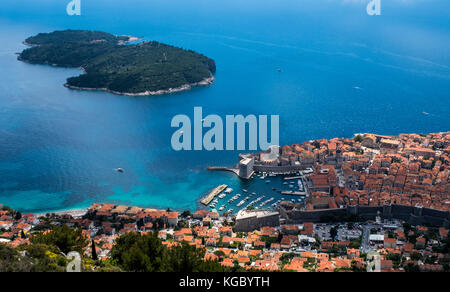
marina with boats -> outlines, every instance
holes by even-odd
[[[299,172],[292,174],[286,174],[266,173],[254,173],[249,180],[240,181],[238,187],[234,186],[232,188],[226,185],[221,185],[216,187],[200,201],[207,209],[216,211],[220,214],[227,214],[236,213],[243,209],[258,209],[271,210],[276,209],[280,202],[285,201],[303,204],[307,196],[306,186],[304,180],[305,178],[303,173]]]
[[[202,199],[201,198],[201,203],[205,205],[209,205],[212,200],[229,186],[225,185],[219,185],[214,189],[207,195]]]

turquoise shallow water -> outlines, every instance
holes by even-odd
[[[382,17],[370,17],[365,14],[365,1],[296,1],[286,0],[256,1],[182,0],[160,1],[83,1],[82,17],[70,17],[65,14],[65,1],[57,0],[36,1],[18,0],[11,3],[1,3],[0,17],[0,202],[24,211],[40,212],[84,207],[94,202],[112,202],[181,210],[198,208],[198,198],[217,185],[225,182],[237,190],[243,188],[273,197],[272,187],[259,180],[244,182],[227,173],[210,173],[204,169],[209,165],[230,165],[236,162],[237,152],[209,152],[205,151],[175,152],[170,148],[170,138],[174,130],[170,126],[171,118],[178,113],[192,115],[194,106],[202,106],[205,114],[276,114],[280,116],[280,142],[286,144],[317,138],[349,137],[358,132],[373,132],[385,134],[444,131],[450,130],[450,43],[449,1],[383,1]],[[21,43],[26,37],[41,32],[67,28],[102,30],[117,34],[130,34],[195,50],[217,60],[216,82],[212,86],[172,95],[137,98],[111,95],[107,93],[71,91],[61,86],[67,77],[80,74],[79,70],[26,64],[17,61],[15,53],[25,48]],[[123,174],[113,171],[117,166],[127,170]],[[273,185],[281,186],[279,179],[273,179]]]

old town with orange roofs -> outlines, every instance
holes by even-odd
[[[94,204],[82,212],[66,212],[47,214],[22,214],[0,204],[0,243],[15,247],[25,244],[31,244],[27,237],[36,232],[43,232],[53,224],[82,228],[85,238],[94,240],[99,258],[108,259],[116,238],[125,233],[132,232],[146,233],[157,229],[162,243],[168,247],[177,245],[184,241],[206,250],[205,259],[215,260],[228,267],[239,266],[247,270],[315,272],[349,271],[449,271],[450,256],[448,231],[450,227],[450,132],[426,134],[402,134],[398,136],[384,136],[372,134],[359,134],[352,138],[340,138],[316,140],[280,147],[274,147],[263,153],[241,154],[237,173],[248,178],[283,175],[285,179],[297,179],[302,188],[297,191],[284,192],[285,197],[298,195],[304,200],[284,200],[272,205],[272,208],[256,208],[250,205],[236,212],[219,212],[207,206],[192,213],[188,211],[180,212],[110,204]],[[85,249],[87,254],[91,253],[90,246]]]

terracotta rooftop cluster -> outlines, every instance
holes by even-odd
[[[339,138],[317,140],[281,147],[281,160],[291,161],[292,166],[296,160],[305,167],[311,167],[316,171],[308,177],[308,187],[311,192],[321,192],[334,196],[337,205],[378,205],[391,204],[416,205],[443,210],[450,210],[450,132],[446,133],[434,133],[425,135],[413,134],[402,134],[398,136],[385,136],[370,134],[360,134],[353,139]],[[342,177],[338,178],[338,172],[342,173]]]
[[[0,204],[0,243],[7,243],[12,246],[15,247],[22,244],[28,244],[29,242],[25,237],[29,232],[33,225],[37,224],[40,220],[37,220],[36,216],[32,214],[19,214],[12,210],[8,210]]]
[[[172,217],[176,212],[128,207],[94,204],[83,217],[74,217],[70,215],[46,214],[45,219],[31,214],[18,215],[15,211],[8,209],[0,210],[0,238],[5,243],[15,247],[21,244],[30,244],[28,239],[33,230],[38,227],[40,231],[49,232],[51,224],[65,224],[75,227],[81,227],[84,237],[94,240],[97,253],[100,259],[110,258],[110,253],[118,236],[130,232],[137,232],[144,234],[153,231],[157,224],[162,224],[158,235],[161,239],[163,244],[170,248],[184,242],[206,250],[204,260],[217,260],[222,266],[231,267],[238,265],[243,269],[270,271],[297,271],[301,272],[312,271],[324,272],[339,271],[353,271],[357,269],[366,269],[370,263],[359,247],[355,247],[352,240],[329,240],[317,241],[316,227],[323,229],[326,224],[316,224],[309,222],[296,225],[283,225],[279,227],[263,227],[250,232],[235,232],[227,219],[219,216],[216,212],[200,210],[188,218],[177,217],[175,222]],[[448,230],[444,228],[439,229],[422,226],[411,227],[409,231],[397,224],[397,228],[387,230],[381,227],[376,231],[381,234],[376,242],[371,243],[380,256],[380,270],[385,271],[403,271],[409,263],[422,271],[441,271],[449,256],[433,249],[442,246],[442,242],[448,238]],[[190,223],[184,227],[178,226],[178,220],[184,220]],[[90,244],[85,251],[86,255],[91,255]],[[135,215],[126,213],[130,210],[137,211]],[[350,227],[355,230],[361,227]],[[399,260],[394,258],[399,254]]]

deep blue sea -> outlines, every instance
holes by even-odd
[[[282,185],[279,177],[268,185],[257,179],[247,182],[241,181],[231,174],[205,171],[208,165],[234,165],[237,160],[237,152],[223,151],[194,151],[174,152],[169,141],[174,131],[169,124],[175,114],[193,115],[194,106],[202,106],[204,114],[260,114],[280,116],[280,143],[287,144],[320,138],[347,137],[360,132],[387,134],[450,131],[450,2],[446,0],[382,0],[382,16],[367,16],[365,7],[369,0],[157,0],[82,0],[82,16],[67,16],[66,11],[67,0],[7,0],[0,3],[0,203],[25,211],[42,212],[86,207],[94,202],[110,202],[151,207],[196,210],[200,197],[218,184],[228,184],[238,192],[243,188],[268,196],[276,196],[271,187]],[[23,40],[31,35],[63,29],[86,29],[138,36],[194,50],[213,58],[217,65],[216,81],[212,86],[172,95],[144,97],[125,97],[102,92],[73,91],[63,87],[66,78],[80,74],[79,70],[27,64],[17,61],[16,53],[24,49]],[[113,170],[118,167],[125,168],[124,174]]]

